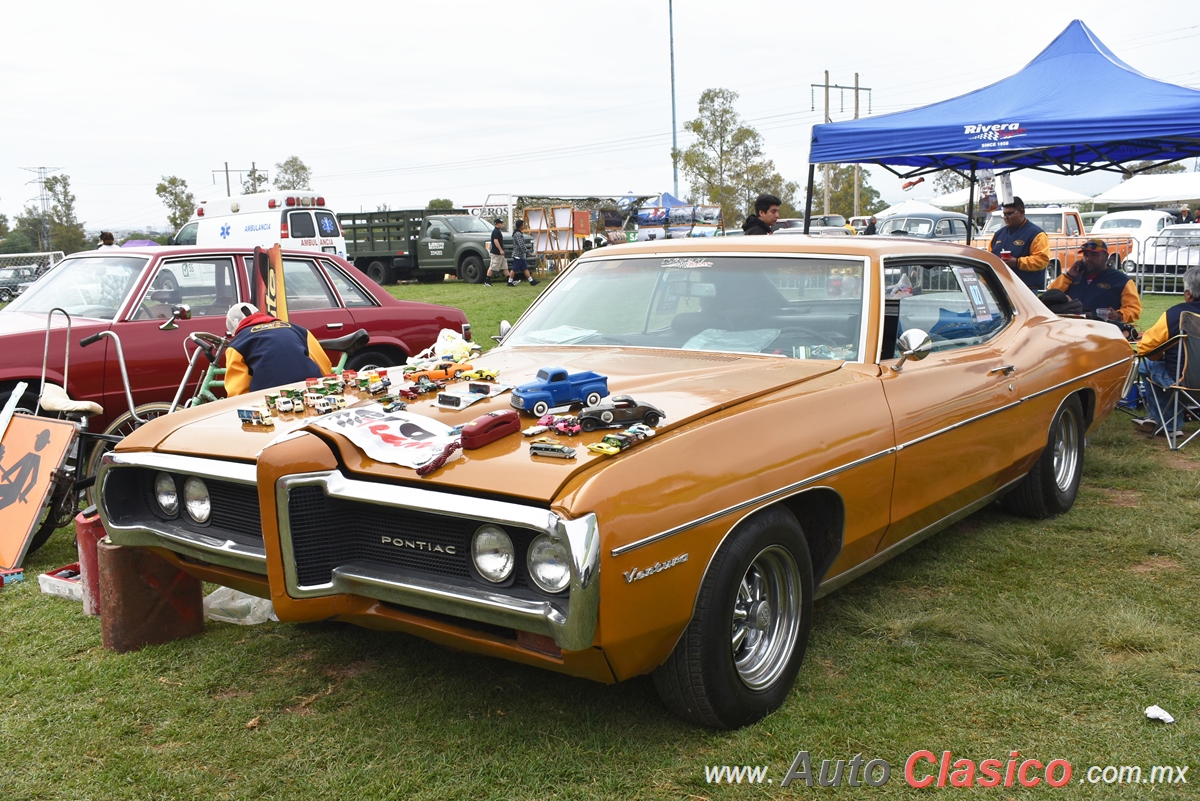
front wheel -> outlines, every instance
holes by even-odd
[[[1004,498],[1004,504],[1009,511],[1025,517],[1040,519],[1064,513],[1072,507],[1080,485],[1084,455],[1084,438],[1085,426],[1079,397],[1072,395],[1060,406],[1051,425],[1048,443],[1031,470]]]
[[[108,437],[126,437],[141,426],[127,410],[112,421],[102,434]],[[94,478],[100,468],[104,455],[112,450],[117,443],[104,439],[97,441],[87,462],[86,470],[81,478]],[[166,415],[169,411],[171,404],[167,402],[151,402],[136,407],[135,411],[142,420],[147,421]],[[85,490],[87,504],[92,505],[98,503],[100,489],[93,484]]]
[[[464,282],[476,284],[483,282],[486,275],[484,266],[482,261],[477,255],[470,255],[463,260],[460,267],[460,277]]]
[[[534,415],[539,418],[547,414],[549,407],[545,401],[539,401],[534,403],[531,410]]]
[[[172,272],[168,270],[163,270],[159,274],[154,283],[154,287],[158,289],[173,292],[178,288],[178,283],[176,278]]]
[[[645,414],[643,421],[645,424],[651,427],[656,427],[659,423],[661,418],[656,412],[649,412]]]
[[[12,291],[6,287],[7,288],[0,288],[0,302],[6,303],[11,301],[13,297]]]
[[[790,691],[804,656],[812,618],[813,584],[811,560],[799,521],[784,507],[772,507],[744,521],[714,557],[699,592],[693,617],[669,658],[652,675],[662,701],[677,715],[704,726],[729,730],[754,723],[781,706]]]

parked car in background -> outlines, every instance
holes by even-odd
[[[168,242],[172,245],[194,245],[202,247],[270,247],[276,244],[286,248],[317,251],[346,257],[346,243],[332,209],[327,208],[324,197],[312,191],[289,190],[258,193],[201,202],[188,222]]]
[[[1050,281],[1062,272],[1071,268],[1080,257],[1079,247],[1089,238],[1100,238],[1108,244],[1109,250],[1108,265],[1116,269],[1134,250],[1134,239],[1127,234],[1106,232],[1086,233],[1084,220],[1078,210],[1067,207],[1053,206],[1026,209],[1026,218],[1044,231],[1048,239],[1050,261],[1046,270]],[[996,211],[989,218],[979,246],[987,249],[994,233],[1004,226],[1002,212]]]
[[[257,403],[256,393],[150,421],[108,454],[100,475],[101,517],[113,543],[152,547],[192,576],[270,598],[281,622],[341,621],[425,637],[447,646],[606,683],[651,674],[665,706],[693,722],[722,729],[752,724],[787,702],[803,715],[805,698],[792,692],[814,620],[814,601],[996,499],[1022,516],[1047,517],[1069,511],[1079,490],[1086,441],[1121,399],[1134,356],[1118,328],[1105,322],[1057,317],[999,259],[976,248],[898,237],[764,236],[637,243],[583,253],[476,364],[520,386],[551,366],[605,376],[611,392],[663,410],[653,438],[603,429],[571,437],[572,459],[546,458],[513,433],[427,472],[369,456],[367,449],[392,439],[445,456],[438,434],[510,405],[508,395],[491,396],[465,409],[439,408],[433,398],[415,399],[394,422],[349,420],[334,436],[296,430],[310,420],[276,421],[281,438],[269,445],[237,422],[237,407]],[[212,503],[201,523],[175,501],[184,485]],[[893,274],[924,291],[901,293],[888,283]]]
[[[1122,267],[1128,272],[1136,272],[1140,263],[1146,258],[1149,241],[1158,235],[1166,226],[1174,224],[1174,217],[1167,212],[1150,210],[1135,210],[1129,211],[1110,212],[1097,219],[1092,228],[1092,234],[1104,237],[1113,236],[1127,236],[1131,238],[1132,244],[1130,251],[1122,261]]]
[[[810,226],[841,227],[846,224],[846,219],[843,215],[835,214],[827,215],[813,215],[810,219]],[[772,230],[776,231],[787,228],[803,228],[804,224],[804,218],[781,218],[772,226]]]
[[[33,265],[4,268],[0,268],[0,303],[7,303],[22,292],[22,284],[27,284],[37,279],[37,267]]]
[[[1092,233],[1095,222],[1107,213],[1103,211],[1091,211],[1087,212],[1081,212],[1080,214],[1086,233]]]
[[[1200,265],[1200,224],[1167,225],[1158,235],[1148,241],[1143,261],[1134,268],[1128,261],[1126,269],[1137,277],[1140,291],[1153,291],[1179,293],[1183,291],[1182,276],[1189,268]]]
[[[809,235],[818,236],[853,236],[855,233],[843,226],[824,226],[812,225],[809,229]],[[805,233],[803,227],[796,227],[794,228],[784,228],[773,231],[773,235],[801,235]]]
[[[969,218],[964,214],[953,212],[930,213],[926,214],[906,214],[891,216],[877,222],[877,231],[879,235],[888,235],[966,242]]]
[[[852,216],[849,221],[852,226],[854,227],[857,234],[862,234],[868,226],[872,215],[867,215],[865,216]]]
[[[21,407],[33,410],[37,398],[49,310],[62,307],[71,317],[67,390],[74,399],[99,402],[105,409],[99,425],[127,410],[114,346],[108,338],[83,349],[78,344],[82,338],[109,329],[121,337],[135,402],[171,401],[185,370],[184,339],[195,330],[224,335],[226,313],[234,302],[251,300],[249,279],[254,250],[171,247],[89,251],[69,256],[0,311],[0,346],[7,355],[0,363],[0,405],[8,398],[18,381],[30,383]],[[337,256],[310,251],[283,251],[283,261],[290,320],[312,332],[318,340],[333,339],[363,328],[371,335],[370,345],[351,356],[349,367],[400,365],[410,356],[432,345],[443,327],[470,335],[466,318],[461,309],[397,300]],[[67,319],[60,314],[53,314],[46,380],[63,385]],[[159,330],[175,304],[189,304],[193,319],[179,321],[177,330]],[[170,289],[158,288],[167,274],[178,279]]]

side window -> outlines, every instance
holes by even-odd
[[[908,262],[900,265],[885,265],[885,275],[888,286],[884,294],[888,305],[893,307],[898,318],[895,337],[912,328],[925,330],[930,336],[934,352],[978,345],[988,340],[1007,325],[1011,317],[1010,307],[999,292],[995,278],[986,267],[945,262],[923,263]],[[881,358],[890,358],[886,351]]]
[[[967,234],[966,221],[955,219],[950,220],[952,234],[956,237],[965,237]]]
[[[1071,236],[1080,236],[1080,231],[1078,223],[1074,216],[1066,216],[1066,233]]]
[[[322,262],[329,276],[337,291],[340,295],[346,307],[368,307],[376,305],[367,294],[348,278],[340,268],[331,262]]]
[[[313,261],[307,260],[283,259],[286,296],[289,310],[305,310],[338,308],[337,302]]]
[[[289,213],[288,217],[290,238],[311,238],[316,236],[316,229],[310,212],[306,211],[294,211]]]
[[[447,229],[438,221],[431,221],[428,226],[427,231],[428,236],[433,237],[433,231],[439,231],[442,239],[447,239]]]
[[[951,221],[947,219],[942,219],[937,222],[935,231],[935,235],[940,237],[943,236],[950,236],[952,233],[950,225]]]
[[[176,244],[181,245],[196,245],[197,237],[198,222],[194,222],[186,225],[182,228],[176,238]]]
[[[164,319],[170,316],[170,306],[181,303],[189,304],[193,317],[223,317],[237,299],[237,289],[233,260],[227,256],[167,261],[160,265],[151,282],[151,288],[144,298],[136,314],[136,319]]]

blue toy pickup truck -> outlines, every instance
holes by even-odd
[[[603,397],[608,396],[607,377],[591,371],[569,374],[564,367],[547,367],[539,370],[535,381],[520,385],[513,390],[510,403],[514,408],[530,413],[537,417],[543,416],[552,408],[580,403],[586,406],[595,406]]]

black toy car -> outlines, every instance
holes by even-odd
[[[637,403],[632,397],[625,395],[611,396],[608,401],[585,409],[577,416],[583,431],[588,432],[601,428],[624,427],[631,423],[642,422],[652,427],[657,426],[661,419],[666,417],[665,413],[654,405]]]

